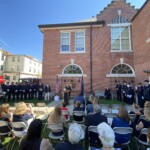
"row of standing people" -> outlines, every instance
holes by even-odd
[[[119,101],[123,101],[129,104],[133,104],[133,103],[137,97],[137,101],[141,108],[145,107],[144,106],[144,104],[146,100],[150,101],[150,84],[148,80],[146,80],[144,81],[144,85],[143,87],[142,83],[137,83],[139,84],[135,87],[132,86],[132,84],[124,82],[122,85],[120,82],[117,83],[116,88],[117,98]]]
[[[13,81],[11,84],[7,83],[8,84],[2,84],[1,86],[3,94],[4,92],[3,102],[4,104],[7,100],[9,103],[12,99],[12,101],[18,100],[16,101],[21,100],[34,99],[38,98],[39,100],[43,100],[43,94],[50,93],[51,91],[51,89],[49,85],[45,85],[41,83],[15,83],[14,85]]]

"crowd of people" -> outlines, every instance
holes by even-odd
[[[131,83],[123,82],[123,83],[122,85],[120,81],[118,81],[116,86],[117,100],[122,101],[123,101],[129,104],[133,104],[134,101],[137,101],[141,108],[145,107],[144,106],[144,102],[145,104],[146,100],[149,100],[150,102],[150,84],[148,80],[146,80],[145,79],[144,84],[143,86],[142,83],[138,83],[138,85],[134,87],[133,86]]]
[[[49,100],[49,98],[51,90],[50,86],[47,84],[43,85],[45,84],[39,83],[13,83],[13,81],[10,85],[10,83],[2,84],[1,85],[2,92],[4,93],[3,98],[3,103],[12,101],[26,100],[28,99],[32,100],[30,99],[37,99],[41,100],[46,99],[44,100]]]

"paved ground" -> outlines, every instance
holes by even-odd
[[[59,104],[61,105],[63,101],[64,100],[60,100],[58,101],[53,101],[48,104],[48,107],[53,107]],[[73,99],[70,99],[69,101],[69,105],[66,107],[69,109],[70,115],[72,114],[74,106],[73,105]]]

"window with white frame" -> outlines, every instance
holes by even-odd
[[[62,32],[61,35],[61,51],[64,52],[69,52],[70,50],[70,33],[66,32]]]
[[[85,32],[75,32],[75,51],[85,51]]]
[[[64,70],[63,69],[63,74],[83,74],[83,73],[80,67],[74,64],[75,65],[70,65],[66,66]]]
[[[127,50],[131,50],[131,44],[129,43],[131,43],[130,39],[131,41],[130,36],[130,26],[120,26],[122,27],[116,26],[118,27],[111,27],[111,49],[114,50],[124,50],[122,51]]]

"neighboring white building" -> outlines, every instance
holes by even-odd
[[[18,79],[25,78],[41,78],[42,72],[42,64],[36,59],[30,56],[24,55],[8,55],[5,60],[5,68],[3,74],[4,78],[5,76],[6,81],[11,82],[17,82],[20,80]]]
[[[8,55],[12,55],[12,54],[6,51],[1,48],[0,49],[0,75],[3,75],[3,73],[5,69],[5,62],[6,58]]]

